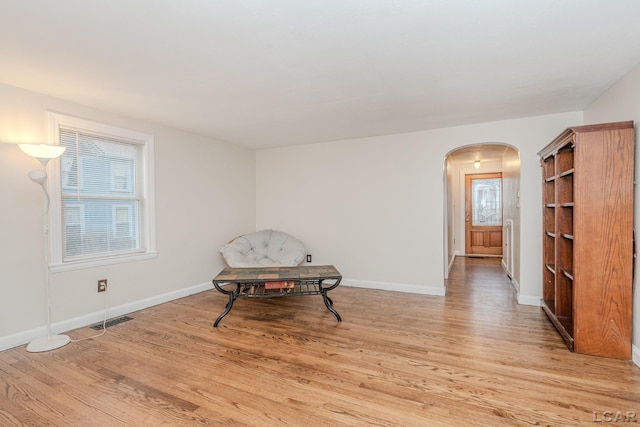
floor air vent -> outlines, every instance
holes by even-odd
[[[104,324],[106,328],[134,319],[131,317],[125,316],[119,318],[110,320],[108,321]],[[103,322],[100,322],[100,323],[90,327],[93,329],[98,330],[102,330],[103,328]]]

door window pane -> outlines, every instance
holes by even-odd
[[[501,178],[488,178],[486,179],[472,179],[472,216],[473,226],[498,226],[502,225]]]

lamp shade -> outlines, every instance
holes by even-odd
[[[40,144],[18,144],[20,149],[25,153],[30,156],[39,159],[53,159],[59,157],[64,152],[66,147],[54,145]]]

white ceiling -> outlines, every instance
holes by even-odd
[[[0,0],[0,82],[43,93],[121,115],[148,120],[249,147],[264,148],[406,132],[535,115],[581,110],[640,62],[640,0],[130,0],[89,1],[85,0]]]

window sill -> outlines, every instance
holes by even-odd
[[[159,252],[155,251],[150,251],[144,253],[132,254],[98,259],[75,261],[65,263],[53,264],[50,265],[50,272],[55,273],[90,268],[101,266],[146,260],[156,258]]]

